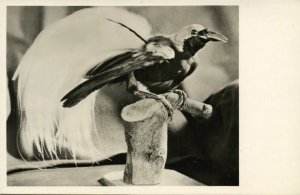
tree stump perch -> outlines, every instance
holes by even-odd
[[[124,122],[126,142],[128,146],[126,164],[123,179],[125,183],[136,185],[152,185],[159,184],[161,179],[161,174],[165,165],[167,154],[167,129],[169,119],[167,110],[162,103],[158,100],[147,98],[136,102],[123,108],[121,115]],[[174,109],[181,109],[193,115],[209,118],[212,112],[212,106],[187,98],[185,102],[180,102],[180,96],[176,93],[170,92],[162,95],[169,101]]]
[[[125,136],[128,148],[127,153],[126,165],[124,175],[124,181],[129,184],[140,185],[151,185],[160,183],[160,176],[165,164],[167,155],[167,120],[168,122],[167,112],[162,104],[157,103],[157,100],[151,99],[144,99],[128,106],[124,108],[121,115],[124,121],[125,132]]]

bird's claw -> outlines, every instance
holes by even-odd
[[[170,91],[179,95],[179,108],[177,109],[182,110],[184,108],[187,97],[186,91],[185,93],[183,90],[176,89],[174,89]]]

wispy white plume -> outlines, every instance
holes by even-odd
[[[34,153],[34,146],[41,156],[45,155],[46,149],[51,158],[56,158],[60,148],[66,149],[75,157],[97,159],[102,152],[96,150],[95,145],[92,141],[92,136],[97,132],[101,132],[101,128],[96,130],[94,108],[97,91],[92,94],[75,106],[71,108],[63,108],[60,99],[70,90],[81,82],[85,73],[98,63],[111,56],[130,48],[138,48],[144,43],[132,33],[123,27],[106,19],[109,18],[127,25],[133,29],[146,39],[150,37],[151,28],[146,20],[142,17],[122,9],[109,7],[104,7],[100,8],[90,8],[79,11],[69,16],[50,25],[43,30],[26,53],[18,67],[14,77],[18,82],[18,97],[21,119],[20,134],[22,151],[29,157],[33,157]]]

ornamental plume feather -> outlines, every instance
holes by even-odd
[[[136,35],[125,28],[113,22],[106,20],[109,18],[124,24],[134,29],[139,35],[147,40],[151,35],[151,28],[146,19],[142,17],[119,8],[105,7],[89,8],[74,13],[46,27],[39,35],[23,57],[14,76],[14,80],[16,80],[18,85],[18,102],[21,122],[19,131],[21,149],[27,158],[33,157],[35,155],[34,151],[37,150],[38,154],[43,158],[45,153],[51,158],[58,158],[58,154],[61,149],[66,149],[75,158],[85,158],[97,160],[105,158],[105,148],[99,149],[93,140],[98,136],[100,142],[106,139],[101,135],[106,131],[112,131],[113,125],[96,124],[95,117],[100,111],[95,104],[97,92],[94,92],[77,105],[71,108],[63,108],[60,100],[68,91],[84,81],[84,75],[98,63],[129,48],[137,48],[144,44]],[[119,149],[126,151],[126,147],[122,148],[109,149],[111,153],[117,153]],[[112,101],[102,96],[103,101]],[[108,139],[113,136],[107,135]],[[102,127],[107,130],[101,130]],[[123,131],[118,133],[122,135]],[[121,129],[121,125],[117,126]]]

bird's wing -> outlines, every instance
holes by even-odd
[[[134,51],[128,51],[124,53],[122,53],[120,54],[105,60],[104,62],[101,62],[97,64],[90,70],[86,73],[85,78],[89,79],[96,75],[103,73],[103,71],[107,70],[114,67],[115,66],[125,62],[126,61],[132,58],[132,56],[134,53]]]
[[[146,48],[138,51],[130,53],[130,58],[127,58],[128,53],[120,54],[113,58],[108,60],[104,68],[100,67],[90,71],[89,75],[94,75],[89,77],[90,78],[73,89],[60,100],[64,101],[63,106],[66,107],[71,107],[75,105],[94,91],[101,88],[107,83],[111,81],[129,73],[136,70],[145,68],[172,58],[175,56],[171,51],[172,50],[169,46],[165,46],[157,45],[157,50],[154,51],[152,47],[150,50]]]

